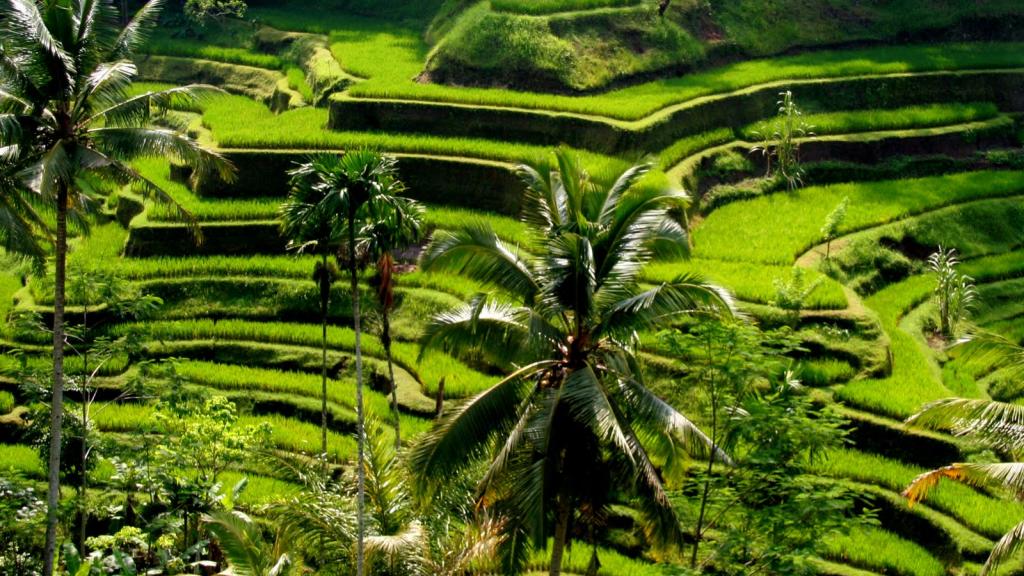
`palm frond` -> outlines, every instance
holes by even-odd
[[[532,302],[540,289],[531,270],[530,262],[516,249],[508,246],[488,227],[483,225],[473,225],[456,232],[438,231],[421,257],[421,267],[426,271],[443,272],[460,274],[490,286],[496,287],[519,297],[525,302]]]
[[[358,537],[356,513],[353,500],[343,495],[324,488],[306,489],[301,495],[281,501],[270,506],[266,512],[282,527],[282,537],[301,548],[315,551],[322,562],[347,564],[351,562],[353,547]]]
[[[590,429],[601,439],[612,444],[635,465],[634,447],[617,418],[613,405],[606,394],[603,385],[591,366],[586,365],[571,371],[564,381],[562,397],[572,416],[575,420]]]
[[[154,29],[158,21],[159,14],[163,7],[164,0],[148,0],[139,10],[125,28],[121,32],[115,42],[111,57],[116,59],[131,58],[135,53],[146,41],[150,32]]]
[[[32,75],[33,84],[39,86],[54,82],[62,94],[71,88],[76,70],[74,60],[61,43],[52,34],[39,10],[39,4],[32,0],[5,0],[6,7],[2,24],[5,48],[15,54],[16,62],[24,69],[26,74]]]
[[[136,65],[127,59],[113,62],[99,64],[85,79],[84,85],[76,96],[75,109],[72,113],[75,118],[96,106],[108,107],[116,104],[125,97],[127,90],[137,73]]]
[[[468,304],[434,316],[424,330],[421,340],[420,357],[431,349],[454,350],[466,352],[476,350],[501,366],[522,359],[526,350],[550,350],[556,342],[544,341],[545,333],[534,334],[531,330],[533,317],[530,309],[495,302],[483,294],[474,296]]]
[[[1020,522],[997,542],[979,573],[979,576],[987,576],[996,572],[1001,564],[1013,556],[1021,547],[1024,542],[1024,522]]]
[[[368,561],[374,563],[382,563],[389,568],[392,573],[399,573],[413,575],[421,572],[421,566],[422,562],[421,553],[425,543],[426,534],[420,522],[413,521],[406,526],[404,530],[395,534],[385,535],[378,534],[367,536],[364,541]]]
[[[554,361],[539,361],[521,368],[486,390],[461,403],[438,422],[430,432],[426,433],[410,454],[410,463],[416,474],[416,482],[421,488],[420,493],[426,493],[434,485],[441,483],[452,474],[462,469],[474,459],[484,453],[496,435],[507,430],[516,417],[516,413],[507,408],[518,404],[524,391],[524,380],[552,365]]]
[[[154,108],[159,112],[164,112],[176,106],[188,106],[202,103],[211,97],[226,93],[221,89],[212,85],[192,84],[155,91],[151,91],[112,102],[106,108],[96,111],[88,121],[90,123],[100,120],[108,127],[119,127],[144,126],[151,120]]]
[[[238,576],[268,576],[281,573],[283,564],[289,563],[287,556],[274,556],[272,548],[264,542],[259,527],[245,514],[236,510],[224,510],[211,513],[202,517],[208,531],[215,536],[231,567],[232,573]]]
[[[971,436],[995,448],[1017,451],[1024,448],[1024,406],[981,399],[949,398],[927,404],[921,411],[907,419],[906,423],[933,429],[948,430],[959,436]]]
[[[991,464],[969,463],[957,463],[924,473],[915,478],[908,487],[904,490],[903,494],[912,504],[923,500],[931,489],[935,487],[943,479],[953,480],[976,486],[997,486],[1010,490],[1019,497],[1024,496],[1024,463],[999,463]]]
[[[600,332],[611,336],[629,334],[641,327],[655,327],[669,319],[695,313],[702,313],[731,316],[736,315],[735,303],[728,291],[721,287],[707,282],[695,275],[680,275],[670,283],[664,283],[608,305]]]
[[[1002,370],[1007,377],[1018,379],[1024,377],[1024,348],[1017,343],[1000,335],[989,332],[979,332],[958,342],[950,351],[955,354],[962,354],[964,360],[969,363],[978,365],[987,369]]]
[[[535,228],[542,230],[551,230],[556,229],[564,225],[566,217],[566,199],[564,195],[564,190],[560,185],[560,181],[545,178],[537,168],[524,164],[516,167],[516,174],[525,185],[525,189],[522,216],[523,221]]]
[[[678,447],[691,455],[703,458],[713,457],[717,461],[731,465],[731,458],[719,447],[714,445],[711,439],[693,422],[669,404],[657,396],[635,378],[632,370],[628,371],[618,370],[616,375],[620,393],[634,422],[634,426],[651,431],[652,440],[666,443],[673,453]]]
[[[603,226],[609,226],[616,217],[620,201],[623,195],[627,192],[654,167],[651,163],[647,162],[635,165],[623,172],[616,180],[611,187],[607,189],[599,217],[599,223]]]
[[[164,157],[185,165],[194,166],[199,174],[215,174],[224,181],[232,181],[235,176],[234,166],[220,154],[204,147],[195,141],[172,130],[157,128],[131,127],[101,127],[91,129],[87,132],[101,152],[117,160],[126,161],[142,157]]]

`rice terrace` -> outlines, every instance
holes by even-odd
[[[0,576],[97,576],[709,575],[950,576],[1024,574],[1024,320],[1024,1],[1010,0],[0,0]]]

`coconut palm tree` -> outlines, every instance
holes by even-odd
[[[478,487],[478,503],[508,518],[509,535],[505,546],[506,572],[518,571],[530,546],[542,546],[553,536],[550,575],[560,575],[562,557],[575,517],[592,521],[603,514],[612,485],[633,494],[649,518],[649,534],[657,544],[678,545],[683,535],[651,456],[670,466],[680,447],[708,454],[712,443],[693,423],[646,388],[635,352],[635,333],[696,312],[730,314],[734,308],[727,292],[690,275],[651,287],[640,286],[639,273],[655,257],[684,255],[688,247],[685,229],[678,219],[688,200],[684,193],[638,184],[651,165],[642,164],[629,169],[607,187],[596,184],[570,152],[558,150],[554,167],[519,168],[527,189],[524,217],[535,232],[530,254],[504,242],[487,226],[473,226],[457,233],[437,233],[421,259],[424,270],[462,274],[493,288],[498,295],[479,295],[463,307],[438,315],[424,332],[423,349],[441,347],[479,354],[510,374],[446,415],[413,450],[412,461],[420,489],[428,493],[484,457],[490,461]],[[553,530],[546,518],[551,511]]]
[[[1024,406],[982,399],[950,398],[929,403],[919,412],[908,419],[906,423],[933,429],[948,430],[959,436],[969,436],[1002,453],[1018,458],[1024,451]],[[921,500],[944,478],[976,486],[998,486],[1006,489],[1018,499],[1024,499],[1024,462],[1006,462],[992,464],[970,463],[956,463],[924,473],[915,478],[903,493],[912,505]],[[1003,369],[1005,376],[1019,378],[1024,374],[1024,347],[996,335],[982,334],[958,344],[969,360],[996,369]],[[1000,564],[1011,556],[1024,545],[1024,519],[996,543],[978,576],[994,573]]]
[[[395,432],[394,447],[399,450],[401,443],[399,413],[396,382],[391,351],[390,314],[394,304],[395,268],[394,252],[407,247],[419,241],[421,237],[424,209],[418,202],[408,198],[395,198],[393,202],[375,204],[369,216],[369,222],[360,233],[363,252],[375,261],[376,273],[374,280],[378,305],[381,316],[381,342],[384,349],[388,367]]]
[[[368,150],[358,150],[339,155],[324,153],[318,154],[291,172],[293,189],[297,187],[307,187],[315,190],[302,195],[313,197],[317,192],[322,194],[323,211],[338,214],[344,224],[342,240],[345,244],[344,258],[349,272],[355,337],[357,440],[357,530],[358,536],[356,562],[358,576],[364,575],[365,553],[364,545],[365,529],[365,421],[363,391],[360,319],[360,296],[358,283],[357,234],[366,221],[367,215],[394,203],[395,195],[403,188],[397,177],[396,162],[393,158]]]
[[[329,256],[336,251],[344,233],[345,219],[341,206],[335,205],[339,197],[327,188],[311,184],[301,167],[292,172],[292,184],[289,195],[280,208],[282,235],[288,239],[288,249],[303,252],[309,251],[317,254],[320,258],[313,272],[313,278],[319,289],[322,336],[321,443],[321,453],[326,466],[327,444],[327,358],[328,315],[331,287],[337,275],[337,269],[329,260]]]
[[[154,108],[165,108],[175,101],[194,99],[204,88],[193,86],[129,96],[128,88],[137,71],[130,58],[154,25],[162,0],[149,1],[123,29],[119,27],[116,9],[106,0],[0,0],[0,99],[7,103],[7,118],[0,123],[4,141],[11,141],[16,127],[23,137],[19,158],[31,190],[55,215],[54,254],[53,394],[49,462],[48,515],[44,575],[52,575],[56,541],[63,393],[64,313],[68,224],[85,229],[84,210],[93,198],[92,182],[101,179],[123,184],[137,181],[148,191],[166,199],[159,189],[126,164],[139,156],[162,156],[197,168],[198,175],[214,171],[229,179],[233,171],[226,161],[174,130],[152,127]]]

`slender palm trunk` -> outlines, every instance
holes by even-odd
[[[365,528],[365,473],[364,462],[365,440],[365,419],[363,403],[363,393],[360,322],[360,317],[358,279],[355,257],[355,246],[354,213],[350,208],[348,220],[349,243],[348,247],[349,255],[349,266],[353,312],[353,326],[355,338],[356,378],[357,444],[358,448],[357,477],[357,576],[363,576],[365,556],[364,546]]]
[[[718,401],[717,394],[713,387],[711,434],[712,445],[708,461],[697,523],[694,536],[694,542],[691,555],[690,564],[690,568],[696,568],[697,563],[699,546],[703,538],[704,523],[706,515],[707,505],[709,499],[713,470],[714,456],[717,449],[717,423]]]
[[[555,532],[553,542],[549,576],[560,576],[562,565],[565,546],[568,538],[568,532],[570,517],[572,512],[567,495],[564,488],[559,496],[556,508],[556,517]]]
[[[391,350],[391,341],[390,332],[389,313],[386,306],[382,306],[382,343],[385,353],[388,367],[391,390],[391,406],[393,411],[395,434],[395,450],[400,449],[401,443],[399,413],[399,408],[397,398],[397,386],[394,371]]]
[[[57,538],[61,451],[63,418],[64,342],[64,317],[67,244],[67,214],[68,192],[66,184],[58,188],[56,218],[56,255],[54,285],[53,354],[53,377],[51,419],[51,433],[48,468],[47,527],[44,554],[44,576],[52,576],[55,572],[55,558]]]
[[[83,341],[83,369],[81,385],[82,419],[81,417],[82,434],[80,452],[80,467],[82,475],[79,488],[79,512],[80,522],[78,540],[78,551],[82,556],[86,556],[85,544],[88,519],[87,491],[88,487],[87,461],[88,457],[88,428],[90,400],[88,386],[89,373],[88,362],[89,351],[88,342]],[[88,302],[84,302],[82,335],[87,336],[88,327]]]
[[[324,460],[324,470],[327,470],[327,321],[330,291],[328,265],[328,255],[326,251],[322,255],[322,264],[319,281],[320,287],[322,338],[322,385],[321,394],[322,398],[321,415],[321,453]]]

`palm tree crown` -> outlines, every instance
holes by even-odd
[[[487,455],[491,459],[480,485],[480,500],[510,518],[509,568],[515,568],[530,544],[542,545],[549,534],[544,511],[553,506],[555,549],[551,574],[556,574],[574,509],[599,518],[611,482],[633,491],[651,519],[651,535],[666,544],[679,542],[682,534],[651,456],[670,462],[678,445],[707,453],[711,442],[696,426],[644,387],[634,348],[635,332],[692,312],[732,313],[732,302],[727,292],[690,275],[649,288],[638,282],[642,267],[655,257],[687,254],[687,232],[680,220],[688,198],[680,192],[636,185],[650,167],[645,164],[628,169],[609,188],[595,184],[574,156],[560,149],[556,168],[519,168],[528,191],[524,217],[534,230],[536,250],[532,255],[503,241],[490,229],[479,225],[456,233],[438,233],[422,258],[423,269],[464,274],[496,289],[496,294],[479,295],[466,305],[436,317],[423,337],[423,346],[474,351],[512,372],[508,377],[462,404],[437,425],[416,448],[412,457],[423,488]]]

